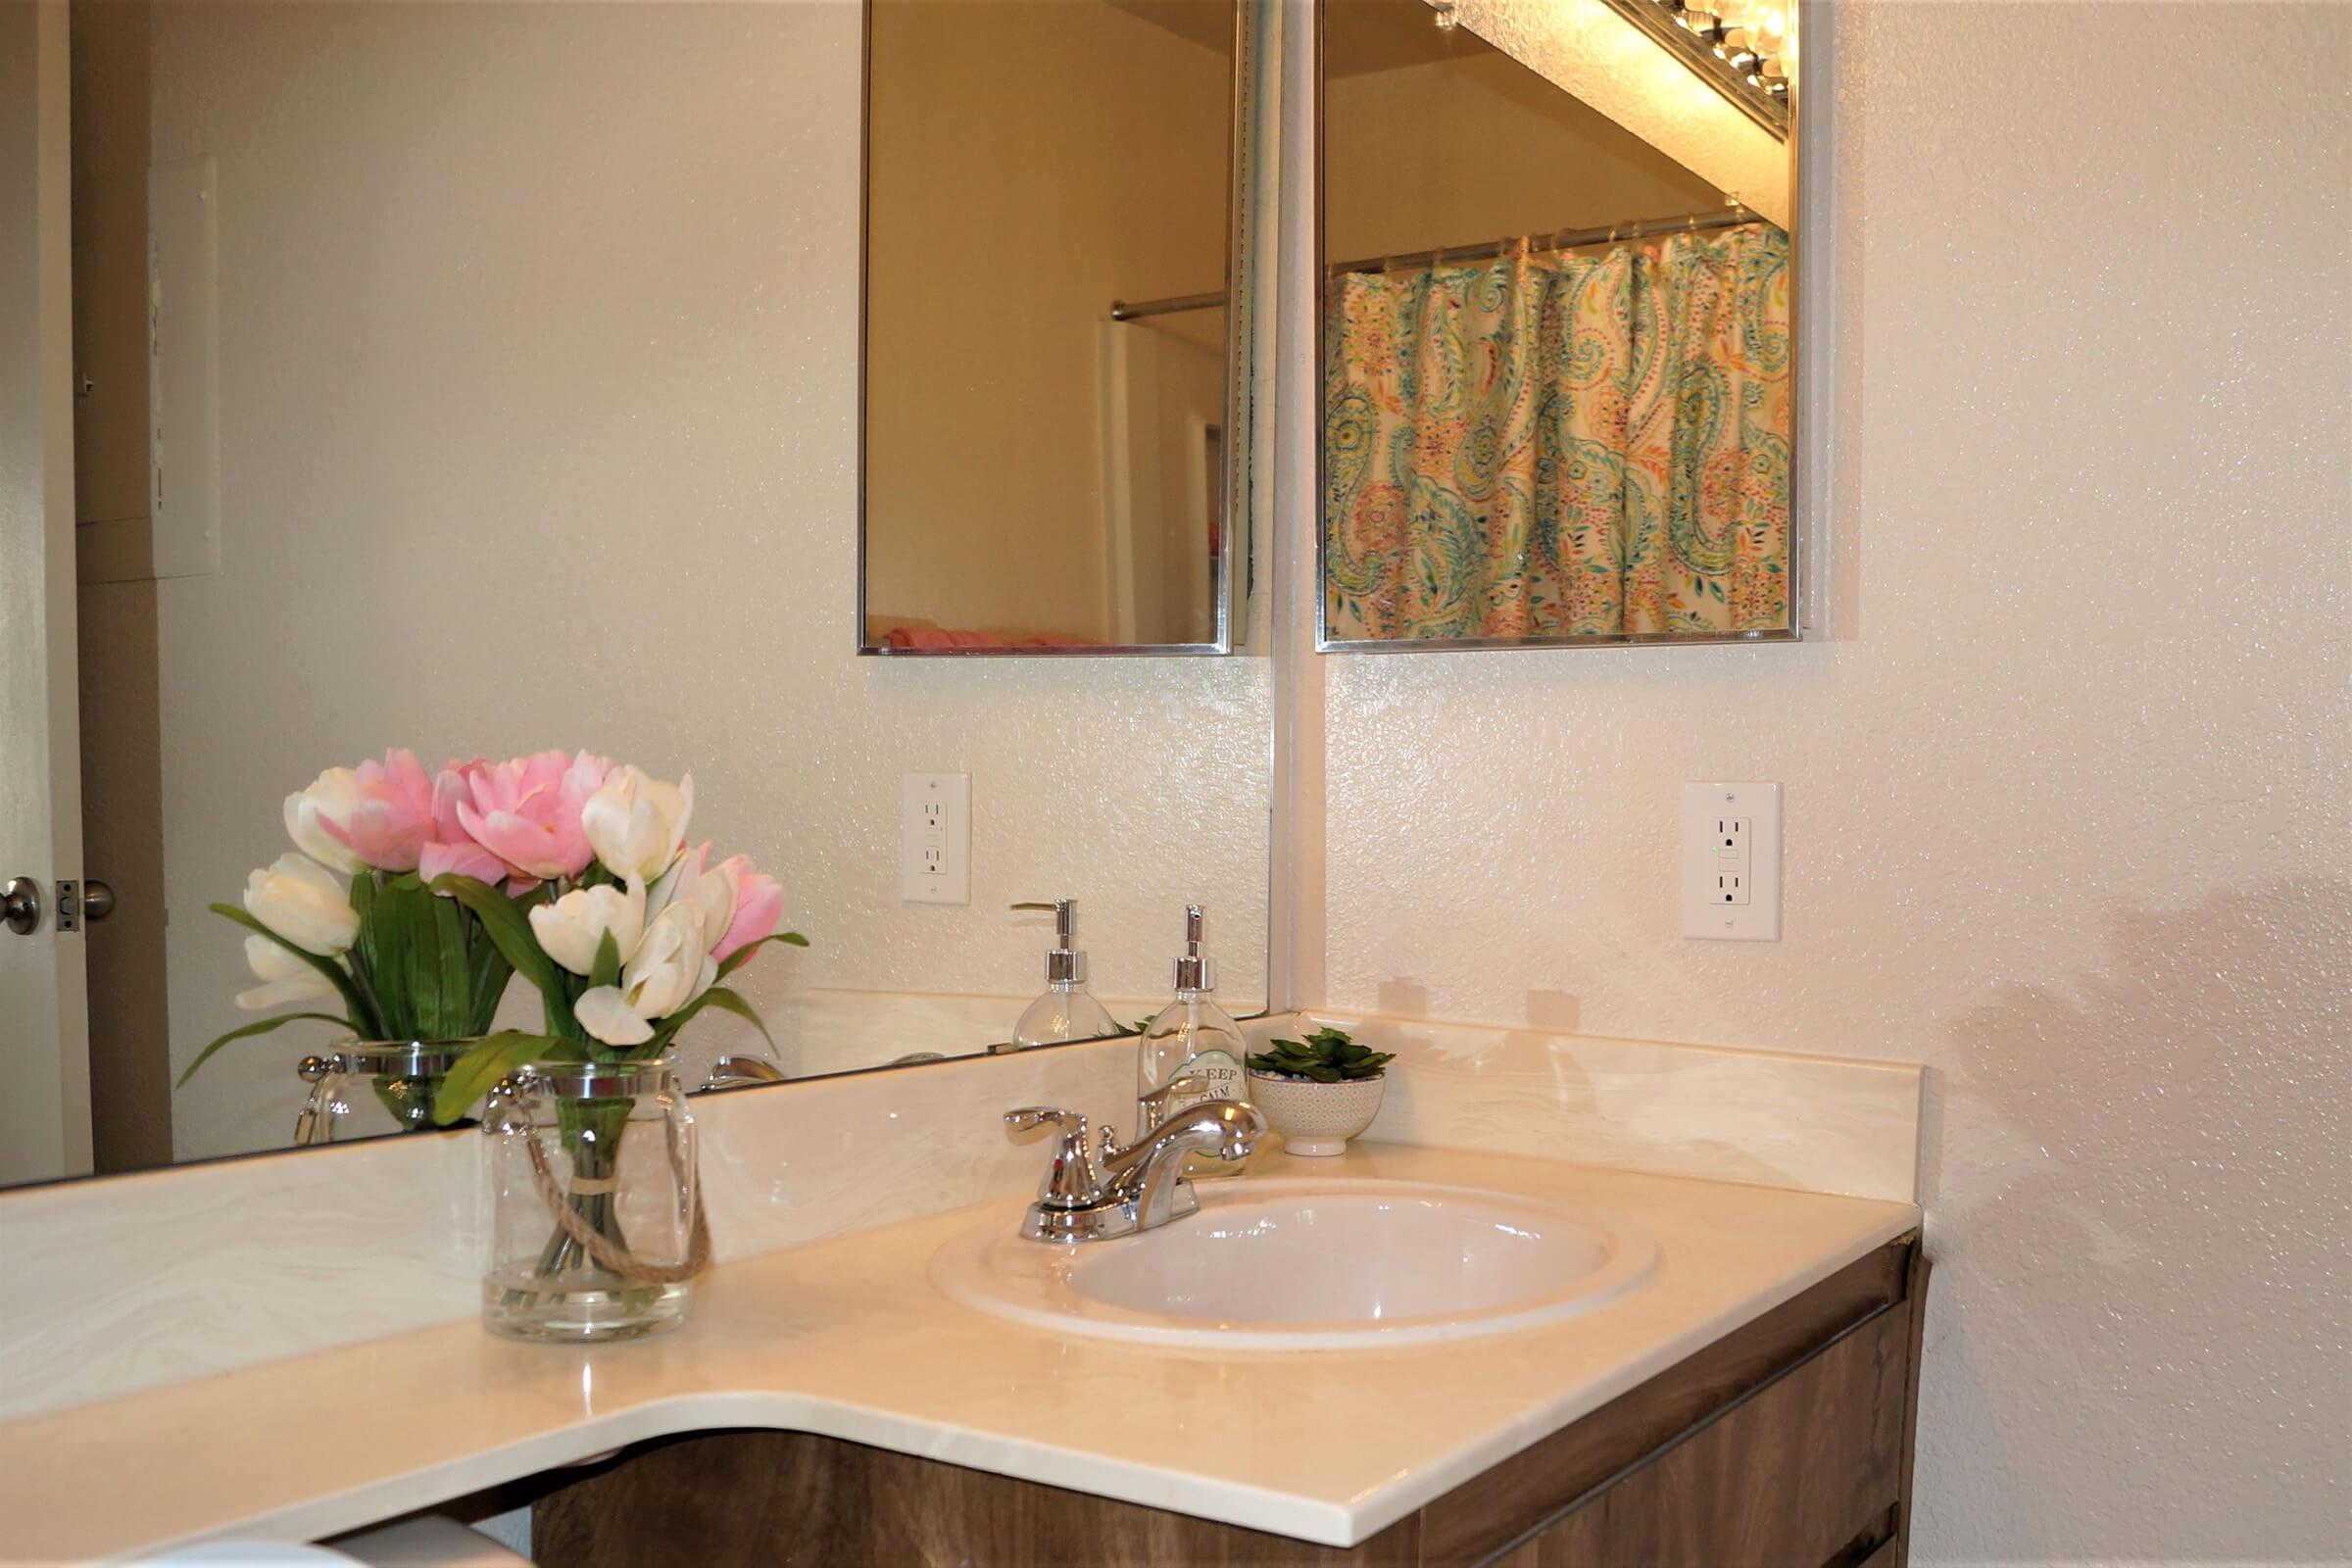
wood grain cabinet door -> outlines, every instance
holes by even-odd
[[[1910,1351],[1909,1313],[1888,1312],[1871,1319],[1497,1559],[1506,1568],[1819,1568],[1861,1563],[1894,1539],[1903,1474],[1905,1401]]]

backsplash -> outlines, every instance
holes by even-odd
[[[1371,1016],[1315,1009],[1310,1020],[1348,1029],[1359,1043],[1397,1054],[1389,1092],[1367,1137],[1381,1141],[1529,1154],[1631,1170],[1905,1201],[1916,1201],[1924,1069],[1908,1064]]]

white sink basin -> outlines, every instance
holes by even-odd
[[[1508,1332],[1589,1311],[1637,1288],[1655,1269],[1656,1247],[1647,1235],[1600,1211],[1474,1189],[1392,1182],[1259,1179],[1201,1183],[1199,1212],[1138,1236],[1091,1244],[1041,1243],[1013,1236],[1002,1221],[949,1243],[933,1261],[933,1279],[955,1298],[1003,1317],[1069,1334],[1151,1345],[1229,1349],[1326,1349],[1387,1347]]]

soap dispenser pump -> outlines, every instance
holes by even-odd
[[[1207,1100],[1243,1100],[1245,1092],[1243,1065],[1248,1051],[1237,1023],[1214,1002],[1215,965],[1203,947],[1203,911],[1200,906],[1187,906],[1185,949],[1173,965],[1175,1000],[1145,1027],[1139,1043],[1138,1100],[1156,1094],[1181,1077],[1201,1079],[1205,1088],[1180,1100],[1156,1102],[1151,1110],[1139,1106],[1138,1138],[1148,1131],[1152,1116],[1164,1117],[1190,1103]],[[1188,1174],[1193,1177],[1234,1173],[1238,1163],[1194,1157]]]
[[[1014,1029],[1013,1048],[1111,1037],[1122,1031],[1086,986],[1086,954],[1074,946],[1074,900],[1062,899],[1047,903],[1021,903],[1010,906],[1015,910],[1052,910],[1055,917],[1055,946],[1047,954],[1047,988],[1022,1013]]]

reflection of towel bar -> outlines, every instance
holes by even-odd
[[[1228,298],[1223,291],[1172,297],[1137,302],[1113,301],[1110,308],[1110,319],[1120,321],[1160,315],[1222,307]]]

